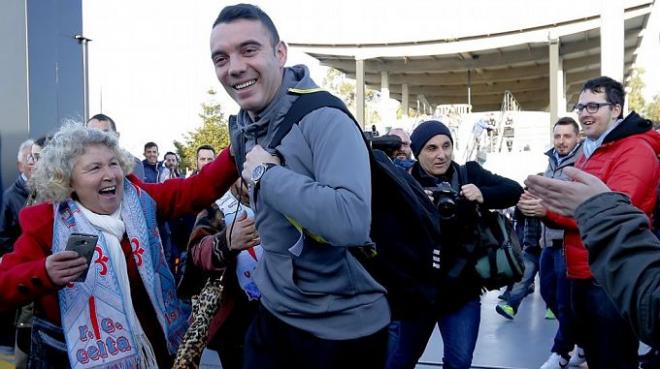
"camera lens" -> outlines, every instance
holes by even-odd
[[[452,198],[444,196],[439,198],[439,200],[437,203],[437,208],[442,218],[447,219],[451,218],[455,215],[456,204]]]

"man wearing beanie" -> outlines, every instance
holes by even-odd
[[[460,178],[458,164],[453,161],[453,151],[454,143],[449,129],[439,121],[432,120],[421,123],[411,134],[411,148],[418,161],[411,167],[411,174],[425,188],[436,187],[444,182],[460,195],[454,212],[445,216],[441,224],[442,230],[452,230],[443,232],[441,267],[442,277],[439,282],[440,295],[435,306],[419,313],[415,318],[395,321],[391,325],[387,369],[414,368],[425,347],[436,323],[440,330],[444,346],[443,367],[453,369],[470,369],[478,334],[480,319],[480,306],[481,282],[474,269],[474,258],[468,252],[464,244],[471,236],[477,221],[476,206],[488,209],[504,209],[516,204],[523,190],[515,181],[494,174],[484,169],[477,162],[468,162],[465,166],[466,178]]]

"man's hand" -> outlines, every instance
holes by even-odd
[[[460,194],[466,199],[470,201],[475,201],[481,204],[483,204],[484,201],[483,196],[481,192],[477,186],[473,184],[466,184],[461,187],[461,192]]]
[[[246,160],[243,166],[242,177],[248,182],[250,182],[253,170],[259,165],[263,163],[272,163],[280,166],[280,159],[276,156],[271,154],[265,150],[259,145],[255,145],[246,156]]]
[[[522,212],[522,214],[528,217],[545,217],[547,210],[543,205],[541,199],[531,194],[526,190],[521,196],[517,205],[518,209]]]
[[[241,211],[234,223],[227,224],[226,238],[227,244],[230,250],[244,250],[260,244],[260,240],[256,228],[255,220],[247,217],[246,211]]]
[[[525,182],[532,194],[540,198],[545,206],[551,210],[560,214],[572,216],[579,205],[588,199],[598,194],[611,191],[599,178],[573,167],[564,168],[564,173],[573,181],[565,181],[547,178],[542,176],[534,175],[528,176]]]
[[[58,286],[63,286],[74,280],[86,270],[87,266],[87,260],[74,251],[63,251],[48,256],[45,263],[45,267],[48,275],[54,284]]]
[[[434,203],[435,199],[431,190],[425,189],[424,190],[424,191],[427,196],[432,203]]]

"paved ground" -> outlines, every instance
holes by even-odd
[[[496,292],[491,292],[482,297],[482,318],[480,328],[480,333],[473,362],[475,368],[485,367],[490,368],[538,368],[547,359],[557,325],[556,320],[544,320],[545,306],[537,289],[535,293],[527,297],[523,302],[518,313],[513,321],[506,320],[496,313],[494,309],[498,301]],[[442,354],[442,340],[436,328],[417,369],[428,369],[441,367]],[[217,354],[212,351],[205,351],[201,361],[201,369],[221,369]],[[0,369],[13,369],[13,358],[0,353]],[[646,352],[647,348],[642,345],[639,352]]]
[[[478,367],[535,368],[540,367],[549,356],[557,325],[556,320],[544,320],[545,304],[537,290],[533,295],[529,295],[522,303],[514,320],[510,321],[505,319],[495,312],[495,306],[499,302],[497,298],[498,292],[491,292],[482,297],[482,312],[479,337],[473,360],[473,366]],[[442,340],[439,333],[436,329],[420,362],[429,362],[440,363],[442,359]],[[435,367],[427,365],[418,365],[418,369]]]
[[[528,296],[522,303],[514,320],[510,321],[505,319],[495,312],[495,305],[500,301],[496,298],[500,293],[496,291],[487,294],[482,297],[482,312],[479,336],[473,362],[473,368],[498,368],[531,369],[539,368],[548,358],[558,323],[554,320],[544,320],[545,305],[537,288],[534,294]],[[442,340],[436,328],[416,369],[432,369],[441,367],[442,355]],[[206,352],[202,359],[201,369],[220,369],[219,359],[214,352]],[[643,344],[639,352],[646,352],[648,348]]]
[[[545,306],[538,291],[524,300],[514,321],[509,321],[503,318],[495,312],[495,306],[498,301],[496,292],[487,293],[482,299],[482,318],[480,328],[480,333],[473,363],[475,367],[488,366],[515,368],[538,368],[547,359],[557,325],[556,321],[544,320]],[[442,360],[442,340],[436,328],[417,369],[437,368]],[[202,359],[201,369],[219,369],[220,365],[217,356],[214,352],[206,352]]]

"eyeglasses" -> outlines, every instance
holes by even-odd
[[[576,104],[574,107],[574,111],[578,113],[580,113],[586,108],[587,112],[593,114],[597,112],[603,106],[607,106],[614,105],[611,103],[602,103],[590,102],[586,104]]]
[[[28,155],[27,159],[32,161],[36,163],[37,162],[39,161],[40,157],[40,153],[32,153]]]

